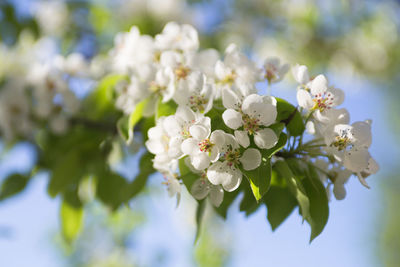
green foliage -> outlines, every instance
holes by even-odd
[[[29,181],[29,177],[21,174],[12,174],[5,179],[1,185],[0,192],[0,201],[4,200],[17,194],[23,191],[27,185]]]
[[[243,197],[242,199],[239,207],[240,211],[245,212],[245,215],[248,216],[254,213],[260,206],[260,204],[256,201],[255,201],[253,192],[251,187],[249,183],[242,183],[240,187],[240,188],[243,192]]]
[[[128,116],[124,116],[120,118],[117,122],[117,128],[120,135],[127,144],[131,143],[134,137],[134,128],[143,117],[143,112],[147,105],[148,105],[149,99],[145,99],[136,105],[136,106],[134,111]]]
[[[287,136],[285,133],[281,133],[278,140],[277,144],[273,147],[269,149],[263,150],[262,153],[264,157],[269,158],[270,158],[278,152],[284,148],[287,142]]]
[[[156,113],[156,118],[157,118],[164,116],[174,115],[177,108],[177,104],[173,101],[172,100],[168,102],[162,102],[161,97],[158,101]]]
[[[201,232],[202,223],[204,215],[206,209],[207,203],[205,199],[198,201],[198,205],[196,211],[196,232],[194,244],[195,242],[196,244],[200,236]]]
[[[290,192],[297,201],[300,208],[300,212],[303,217],[311,226],[311,231],[310,242],[322,232],[327,222],[329,214],[328,199],[326,191],[315,169],[311,163],[304,167],[298,159],[293,158],[291,159],[277,161],[274,165],[274,169],[277,173],[279,177],[285,181]],[[289,215],[293,207],[293,202],[288,200],[281,208],[286,208],[286,211],[277,213],[274,210],[275,215],[267,215],[273,229],[277,227],[282,220],[283,222],[285,213]],[[272,206],[271,202],[274,202],[267,195],[266,200],[270,199],[266,204]],[[280,192],[285,194],[288,192]],[[277,184],[282,184],[281,182]]]
[[[222,202],[219,207],[214,207],[216,211],[219,215],[225,219],[226,219],[227,215],[227,212],[229,208],[240,192],[240,190],[236,190],[232,192],[224,192],[224,198]]]
[[[190,192],[192,186],[195,181],[200,178],[200,175],[192,172],[187,166],[185,162],[185,158],[181,158],[179,161],[180,178],[185,186],[186,186],[187,190]]]
[[[3,41],[9,44],[13,44],[17,41],[19,37],[24,31],[28,31],[38,38],[39,32],[39,28],[37,23],[34,18],[24,16],[24,17],[18,15],[12,3],[7,3],[10,1],[2,1],[0,4],[0,15],[1,13],[0,19],[1,23],[0,24],[0,41]]]
[[[268,190],[270,185],[271,179],[271,164],[270,159],[267,159],[263,158],[260,167],[254,170],[249,171],[243,170],[242,171],[249,181],[253,194],[257,202],[259,202],[264,195]]]
[[[105,120],[111,114],[116,112],[114,105],[114,91],[115,87],[118,83],[123,81],[127,79],[126,75],[112,74],[103,78],[95,89],[85,100],[82,106],[88,109],[83,111],[87,118],[94,120]]]
[[[277,102],[277,110],[278,112],[277,121],[281,122],[285,124],[289,134],[292,136],[298,136],[302,135],[305,129],[304,123],[301,115],[297,108],[292,105],[286,101],[280,98],[276,98]]]
[[[61,205],[60,212],[61,224],[62,234],[66,242],[70,244],[75,241],[79,234],[83,226],[84,216],[83,207],[76,207],[72,206],[67,202],[63,201]]]
[[[264,198],[263,201],[267,208],[267,218],[271,226],[272,230],[275,230],[292,212],[297,205],[297,201],[290,191],[284,179],[278,176],[276,172],[272,172],[272,177],[273,177],[270,189]]]

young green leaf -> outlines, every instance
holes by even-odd
[[[305,189],[308,197],[310,201],[310,215],[307,220],[311,227],[311,233],[310,242],[318,236],[323,230],[328,220],[329,214],[329,210],[328,199],[326,191],[324,186],[319,178],[317,173],[313,165],[309,163],[308,168],[308,179],[303,179],[302,182]]]
[[[84,213],[82,207],[74,207],[70,205],[65,201],[63,201],[61,205],[60,213],[61,221],[62,234],[65,240],[69,243],[71,243],[75,241],[79,234],[82,228],[83,224]]]
[[[113,74],[105,77],[100,81],[97,87],[89,96],[85,101],[87,102],[82,107],[91,107],[86,112],[88,118],[93,119],[102,119],[105,114],[110,111],[115,111],[114,96],[114,89],[117,84],[122,81],[127,79],[126,75]]]
[[[286,101],[280,98],[276,98],[277,102],[277,109],[278,113],[277,120],[285,124],[287,128],[288,132],[291,136],[298,136],[302,135],[305,129],[304,123],[301,115],[297,108],[292,105]]]
[[[243,183],[239,186],[243,189],[243,197],[239,206],[240,210],[241,211],[245,212],[246,216],[248,216],[255,212],[260,206],[260,204],[255,201],[254,197],[253,192],[249,183]]]
[[[263,200],[264,203],[267,207],[267,217],[273,231],[289,216],[297,205],[296,199],[291,193],[284,179],[278,176],[274,171],[272,175],[274,182],[265,196]]]
[[[286,182],[290,191],[296,199],[300,207],[300,211],[304,219],[308,218],[310,213],[310,201],[307,196],[304,189],[302,184],[299,178],[294,175],[285,160],[279,160],[274,164],[274,168],[280,177],[282,177]]]
[[[264,195],[268,190],[270,185],[271,179],[271,163],[269,158],[267,159],[263,158],[260,166],[256,169],[250,171],[242,170],[243,174],[248,178],[253,194],[257,202],[259,202]]]
[[[194,243],[196,244],[200,236],[201,232],[201,228],[204,215],[204,214],[206,207],[206,200],[204,199],[199,201],[198,200],[198,205],[196,211],[196,232],[195,239]]]
[[[148,97],[137,104],[134,111],[128,116],[124,116],[120,118],[117,122],[117,128],[120,135],[126,143],[126,144],[130,144],[132,141],[134,137],[134,128],[139,121],[143,118],[143,112],[145,108],[149,101]]]
[[[177,104],[173,101],[165,102],[167,103],[162,102],[161,98],[160,98],[157,105],[156,115],[156,119],[157,118],[164,116],[167,116],[175,114],[177,108]]]

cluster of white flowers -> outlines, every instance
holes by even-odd
[[[29,135],[39,122],[46,122],[44,126],[55,133],[62,134],[67,130],[69,118],[79,111],[80,102],[70,87],[70,80],[76,77],[99,77],[108,72],[116,73],[128,78],[120,81],[115,87],[115,106],[125,115],[134,114],[137,107],[141,106],[141,117],[156,117],[155,126],[148,131],[145,146],[154,155],[153,166],[165,177],[170,195],[180,195],[181,171],[179,167],[183,162],[199,179],[192,184],[191,193],[198,200],[208,196],[215,206],[219,206],[223,200],[224,190],[230,192],[238,189],[245,174],[259,168],[266,159],[268,152],[278,145],[281,133],[277,130],[284,121],[278,121],[278,101],[274,96],[258,94],[256,83],[272,84],[281,81],[289,70],[289,65],[281,63],[280,59],[273,57],[265,59],[264,64],[259,66],[238,50],[235,45],[229,45],[222,56],[214,49],[199,50],[198,33],[192,26],[169,22],[162,32],[154,37],[141,34],[137,27],[132,27],[130,31],[116,35],[114,46],[107,57],[95,57],[90,64],[79,54],[72,54],[66,57],[57,55],[48,60],[14,60],[20,63],[18,76],[6,75],[3,67],[0,73],[4,83],[0,91],[0,133],[7,139]],[[296,139],[297,147],[289,149],[292,157],[301,157],[315,165],[321,179],[327,186],[328,192],[332,185],[335,197],[340,200],[345,197],[344,185],[352,174],[356,174],[361,183],[366,186],[365,178],[377,172],[379,167],[368,151],[371,144],[371,119],[349,125],[349,112],[343,108],[336,108],[344,101],[344,92],[330,85],[323,74],[310,79],[307,67],[298,65],[292,68],[293,76],[298,83],[297,96],[299,112],[308,132],[314,137],[303,144],[303,135]],[[160,117],[157,110],[160,105],[174,106],[175,113]],[[4,47],[0,47],[0,58],[5,58],[4,54],[17,54]],[[284,155],[279,153],[271,158],[272,163]]]
[[[142,114],[147,117],[154,115],[158,103],[174,102],[178,106],[175,114],[157,119],[156,126],[149,130],[146,145],[149,151],[155,155],[153,166],[167,178],[170,191],[180,193],[178,161],[186,156],[186,165],[201,178],[194,184],[191,191],[194,197],[200,199],[210,195],[213,203],[218,206],[223,198],[223,189],[229,192],[237,189],[242,181],[243,171],[256,170],[261,164],[263,150],[273,148],[277,143],[279,138],[270,126],[277,123],[277,100],[271,96],[259,95],[255,85],[259,82],[275,83],[281,81],[289,69],[289,64],[282,64],[278,58],[266,58],[264,65],[260,67],[237,49],[235,45],[229,45],[221,59],[217,51],[212,49],[200,50],[197,31],[191,25],[180,25],[174,22],[169,22],[162,32],[154,37],[140,34],[139,29],[133,26],[129,32],[119,34],[115,40],[115,46],[111,54],[113,70],[131,77],[128,81],[124,81],[117,86],[117,95],[116,106],[126,114],[132,113],[137,105],[145,99],[149,100]],[[343,102],[344,92],[329,85],[324,75],[311,79],[305,66],[295,66],[292,71],[299,85],[297,95],[298,102],[307,124],[307,130],[316,137],[305,145],[304,149],[310,148],[319,149],[313,160],[321,173],[321,178],[329,185],[334,184],[334,192],[337,199],[341,199],[345,196],[344,184],[353,173],[357,175],[362,183],[366,185],[364,178],[378,170],[378,166],[368,152],[371,141],[370,121],[360,122],[348,126],[348,112],[344,109],[334,109]],[[224,125],[211,121],[208,112],[220,112]],[[324,165],[319,163],[324,156],[331,156],[335,159]]]
[[[66,131],[68,124],[68,118],[78,112],[80,106],[80,102],[73,91],[71,90],[70,81],[73,77],[80,77],[89,75],[89,65],[81,54],[73,53],[66,57],[56,54],[46,58],[42,56],[45,50],[52,46],[51,40],[44,38],[35,42],[24,40],[29,38],[24,37],[17,46],[10,48],[3,45],[0,57],[8,58],[5,63],[9,68],[2,69],[1,75],[1,79],[4,84],[0,91],[0,132],[6,140],[12,140],[19,137],[27,137],[32,136],[32,132],[43,125],[56,134],[61,134]],[[25,51],[29,49],[29,53]]]
[[[312,79],[310,78],[307,67],[303,65],[298,65],[293,68],[293,74],[295,79],[299,84],[297,94],[297,99],[299,106],[303,109],[304,113],[307,118],[307,132],[315,136],[309,143],[313,143],[313,147],[324,147],[321,151],[324,155],[332,156],[334,161],[329,162],[319,160],[318,163],[322,177],[328,177],[328,187],[333,184],[334,188],[333,190],[334,194],[337,199],[343,199],[346,194],[344,185],[352,174],[356,174],[362,184],[368,188],[365,178],[372,174],[375,174],[379,169],[377,162],[373,159],[368,150],[372,142],[371,129],[372,120],[358,121],[350,125],[350,119],[349,112],[344,108],[337,108],[344,100],[344,92],[340,89],[336,88],[329,84],[324,75],[319,75]]]

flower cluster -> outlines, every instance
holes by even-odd
[[[8,68],[0,69],[0,77],[3,83],[0,93],[0,132],[6,140],[13,140],[19,138],[31,138],[35,130],[43,126],[49,129],[54,133],[61,134],[67,130],[69,118],[78,112],[80,105],[80,101],[71,88],[71,83],[75,78],[90,77],[89,64],[81,54],[73,53],[65,57],[54,52],[50,57],[42,55],[44,50],[51,50],[54,45],[50,39],[43,38],[35,42],[28,36],[23,36],[17,46],[13,48],[2,46],[0,52],[0,57]]]
[[[75,144],[70,152],[50,162],[42,161],[42,168],[53,172],[49,187],[53,195],[81,186],[76,182],[87,176],[97,179],[100,199],[115,208],[128,201],[141,190],[145,180],[155,170],[162,174],[170,196],[177,196],[179,201],[183,184],[202,206],[207,197],[222,215],[241,191],[243,196],[240,208],[250,214],[262,204],[266,204],[271,225],[275,227],[298,205],[302,216],[312,227],[312,239],[322,231],[329,215],[328,200],[332,191],[337,200],[346,196],[345,184],[353,174],[368,188],[365,178],[379,170],[379,166],[368,151],[372,143],[371,130],[371,119],[350,124],[349,112],[340,106],[344,99],[344,92],[328,83],[324,74],[311,78],[305,65],[292,66],[293,79],[297,82],[297,107],[280,98],[270,95],[271,87],[283,79],[291,67],[275,57],[266,58],[263,63],[253,61],[233,44],[227,47],[223,55],[214,49],[200,50],[198,33],[192,26],[169,22],[161,33],[154,36],[143,35],[135,25],[127,32],[117,34],[114,45],[107,55],[98,55],[89,61],[76,52],[64,57],[55,52],[44,58],[42,52],[52,51],[52,40],[43,38],[35,42],[24,36],[14,48],[0,46],[0,133],[4,141],[37,140],[49,143],[43,149],[50,149],[50,154]],[[138,178],[131,183],[110,170],[110,159],[121,144],[130,145],[132,141],[146,147],[148,152],[141,156]],[[73,167],[63,167],[62,171],[74,170],[65,188],[54,188],[60,164],[66,161]],[[93,84],[86,97],[83,88],[86,82]],[[258,92],[263,86],[268,88],[266,96]],[[119,196],[114,199],[103,196],[106,192]],[[273,210],[285,210],[283,215]],[[92,160],[85,155],[95,155]]]
[[[364,179],[372,174],[375,174],[379,169],[377,162],[373,159],[368,150],[372,142],[371,127],[372,120],[368,120],[355,122],[350,125],[350,119],[349,112],[344,108],[337,108],[344,100],[344,92],[340,89],[336,88],[328,83],[327,78],[322,74],[311,79],[309,75],[307,67],[303,65],[298,65],[293,68],[293,74],[296,80],[299,84],[297,94],[297,99],[299,106],[303,109],[307,122],[308,133],[312,134],[314,138],[309,143],[316,147],[322,147],[320,149],[312,151],[323,156],[329,156],[332,160],[328,163],[323,161],[319,161],[319,167],[323,177],[328,178],[328,187],[333,184],[334,188],[333,190],[334,194],[337,199],[343,199],[346,194],[344,185],[352,174],[355,174],[363,185],[370,188]]]
[[[289,69],[289,64],[282,64],[278,58],[267,58],[263,66],[259,66],[238,50],[234,44],[228,46],[221,58],[218,52],[212,49],[200,50],[197,31],[191,25],[180,25],[174,22],[169,22],[162,32],[154,37],[140,34],[139,29],[133,26],[129,32],[119,34],[115,40],[115,45],[111,54],[113,71],[126,75],[130,78],[118,84],[116,106],[126,114],[131,114],[139,104],[146,100],[143,116],[148,117],[156,115],[156,125],[149,130],[146,146],[149,151],[154,154],[154,167],[166,176],[180,179],[179,161],[185,158],[185,164],[200,178],[192,186],[191,193],[200,199],[211,193],[214,205],[219,205],[223,199],[215,192],[234,191],[239,187],[245,172],[258,169],[262,161],[269,157],[273,161],[279,159],[279,154],[266,156],[267,151],[272,149],[277,145],[281,132],[275,130],[278,122],[277,98],[259,94],[255,84],[264,82],[270,85],[282,80]],[[335,108],[343,102],[344,94],[342,90],[330,86],[323,74],[311,79],[306,66],[298,65],[292,68],[295,80],[299,83],[297,97],[302,118],[307,122],[307,130],[315,137],[303,145],[301,137],[296,150],[291,151],[291,155],[297,157],[306,154],[318,169],[322,181],[327,183],[328,189],[333,183],[336,199],[343,199],[345,192],[343,185],[352,174],[356,174],[365,186],[365,177],[378,171],[378,166],[368,152],[371,141],[370,121],[359,122],[349,125],[348,112],[344,109]],[[159,117],[156,113],[157,105],[173,105],[177,107],[175,113]],[[325,156],[330,161],[322,161]]]

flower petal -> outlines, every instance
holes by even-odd
[[[363,148],[357,148],[353,147],[350,151],[346,151],[344,157],[344,161],[343,163],[346,168],[351,171],[356,172],[360,172],[367,168],[368,166],[368,162],[370,158],[370,155],[367,149]]]
[[[278,140],[278,138],[273,130],[269,128],[265,128],[258,131],[254,136],[254,141],[256,145],[260,148],[265,149],[269,149],[273,147],[277,144]]]
[[[250,140],[247,131],[243,131],[235,130],[234,133],[234,135],[238,143],[245,148],[247,148],[250,144]]]
[[[190,125],[189,131],[191,135],[192,136],[196,139],[198,140],[202,140],[206,139],[209,135],[211,130],[210,128],[207,128],[201,125],[192,125],[191,127]]]
[[[207,168],[210,164],[210,159],[207,154],[208,153],[199,152],[201,153],[196,153],[191,155],[191,163],[195,169],[199,170],[203,170]]]
[[[304,65],[300,65],[298,64],[292,68],[292,71],[294,78],[298,83],[303,84],[307,84],[310,80],[308,72],[308,68]]]
[[[226,179],[230,179],[228,172],[228,166],[225,164],[219,161],[214,163],[208,168],[207,172],[207,176],[211,184],[218,185],[223,183]]]
[[[211,186],[210,192],[209,193],[209,197],[211,201],[211,202],[215,207],[219,207],[223,200],[224,194],[224,193],[223,189],[219,186]]]
[[[210,187],[209,182],[203,179],[199,179],[195,181],[192,186],[190,192],[195,199],[199,200],[203,199],[209,194],[210,190]]]
[[[230,128],[235,130],[236,129],[243,125],[242,116],[239,112],[238,112],[232,109],[228,109],[223,112],[222,117],[226,125]]]
[[[237,189],[239,186],[242,180],[242,175],[241,171],[235,168],[229,168],[229,171],[225,174],[227,174],[227,177],[222,184],[222,186],[226,191],[231,192]]]
[[[188,138],[183,141],[181,145],[181,150],[184,154],[189,155],[190,155],[199,151],[198,140],[196,140],[193,138]]]
[[[259,150],[254,148],[250,148],[245,151],[240,159],[239,159],[242,164],[244,169],[247,170],[251,170],[255,169],[259,167],[261,163],[261,154]]]
[[[325,76],[321,74],[319,75],[313,79],[310,85],[311,94],[314,95],[324,94],[327,91],[328,87],[328,82]]]
[[[228,109],[235,109],[235,110],[239,109],[241,102],[239,98],[235,92],[230,89],[226,89],[228,88],[222,90],[222,102],[224,107]]]
[[[314,101],[313,103],[312,98],[309,92],[308,92],[305,90],[301,89],[297,91],[297,95],[296,95],[299,106],[305,109],[311,109],[314,105]]]

